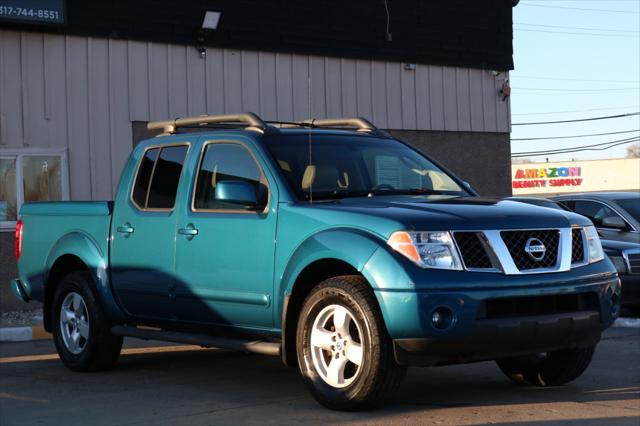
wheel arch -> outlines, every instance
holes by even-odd
[[[383,243],[382,238],[359,229],[340,228],[322,231],[309,237],[299,246],[291,257],[283,274],[278,291],[281,317],[276,319],[280,324],[282,335],[282,355],[283,361],[286,365],[295,366],[297,362],[295,340],[298,318],[303,303],[306,297],[313,288],[326,279],[343,275],[362,275],[372,289],[376,286],[370,275],[363,271],[369,259]]]
[[[123,319],[122,312],[117,305],[112,293],[109,281],[107,257],[93,238],[82,232],[72,232],[65,235],[57,241],[49,252],[46,262],[44,282],[44,299],[43,314],[44,326],[47,331],[51,331],[51,305],[57,286],[66,275],[75,271],[88,271],[92,278],[91,284],[96,291],[98,298],[108,316],[113,319]]]

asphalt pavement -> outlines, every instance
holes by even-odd
[[[51,340],[0,344],[0,425],[165,425],[318,424],[505,425],[640,425],[640,328],[613,328],[605,333],[589,370],[579,379],[567,386],[554,388],[521,388],[507,380],[492,362],[432,368],[412,368],[393,402],[379,410],[357,413],[344,413],[325,410],[313,400],[299,378],[297,370],[283,366],[278,358],[244,354],[220,350],[128,340],[116,369],[99,373],[75,373],[67,370],[58,360]]]

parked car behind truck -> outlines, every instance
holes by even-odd
[[[62,362],[73,371],[102,370],[116,363],[124,335],[279,355],[287,365],[298,367],[314,398],[327,407],[346,410],[372,408],[394,393],[409,365],[431,366],[493,359],[511,380],[533,386],[560,385],[578,378],[587,368],[602,331],[612,324],[619,310],[620,283],[612,263],[605,258],[594,226],[583,216],[508,201],[480,198],[458,178],[434,161],[362,119],[315,120],[301,123],[267,123],[251,113],[228,116],[209,116],[150,123],[150,129],[162,129],[164,135],[141,142],[127,161],[113,202],[26,203],[15,233],[19,275],[11,286],[20,299],[44,301],[45,328],[52,333]]]

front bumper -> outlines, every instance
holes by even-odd
[[[570,347],[586,347],[594,345],[600,340],[601,330],[600,315],[596,310],[533,317],[481,320],[476,322],[473,333],[462,338],[446,337],[403,339],[394,339],[394,351],[397,362],[402,365],[425,366],[489,360],[541,352],[547,352]]]
[[[593,345],[599,341],[601,332],[612,324],[620,311],[621,291],[620,280],[606,263],[584,269],[592,273],[580,276],[565,274],[556,274],[536,277],[530,276],[528,283],[521,283],[496,276],[497,284],[486,283],[455,285],[437,288],[424,286],[414,291],[381,289],[375,291],[390,336],[393,340],[397,362],[404,365],[433,365],[487,360],[519,355],[551,351],[569,347],[581,347]],[[434,325],[433,312],[444,310],[453,316],[443,329]],[[465,273],[467,280],[479,274]]]

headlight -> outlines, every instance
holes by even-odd
[[[450,232],[419,232],[399,231],[392,234],[387,243],[395,250],[402,254],[422,268],[444,269],[455,270],[462,270],[462,263],[456,249]]]
[[[589,263],[597,262],[604,259],[604,252],[602,247],[601,242],[596,229],[594,226],[588,226],[584,228],[588,244]]]

